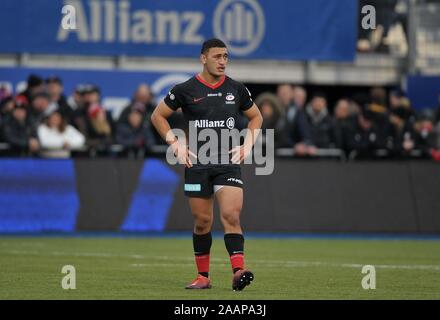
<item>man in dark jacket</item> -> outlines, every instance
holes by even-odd
[[[11,148],[14,152],[23,153],[36,153],[40,148],[35,128],[30,124],[29,118],[27,112],[26,106],[22,105],[17,105],[12,112],[12,114],[5,123],[3,128],[5,141],[10,144]]]
[[[116,143],[123,145],[127,149],[143,149],[148,148],[155,144],[153,134],[151,128],[145,120],[141,111],[134,109],[129,113],[125,122],[120,122],[117,124],[116,135]]]
[[[350,125],[346,126],[343,133],[343,138],[345,149],[348,153],[356,150],[357,157],[370,157],[375,155],[376,150],[383,149],[388,149],[389,138],[391,134],[386,129],[385,131],[381,123],[376,120],[378,116],[376,112],[369,109],[369,105],[363,107],[361,113],[353,117]]]
[[[35,129],[41,124],[45,117],[49,114],[51,110],[49,110],[50,106],[50,99],[48,93],[45,91],[40,91],[35,94],[31,97],[30,104],[30,110],[28,116],[30,123]]]
[[[298,115],[296,130],[294,134],[295,152],[300,155],[308,154],[311,155],[315,154],[317,148],[330,148],[334,147],[335,140],[334,137],[333,122],[328,112],[327,105],[327,101],[325,95],[321,93],[316,93],[313,97],[309,105],[306,106],[305,110],[301,110]]]
[[[48,92],[50,98],[50,102],[56,105],[55,109],[59,111],[63,118],[70,122],[73,115],[73,109],[69,105],[65,96],[63,92],[64,90],[63,86],[62,81],[58,76],[52,76],[46,79],[47,92]]]

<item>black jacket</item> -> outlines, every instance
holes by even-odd
[[[6,121],[3,125],[3,134],[5,141],[10,144],[12,149],[20,151],[27,151],[29,146],[29,138],[37,138],[37,134],[35,128],[30,124],[28,120],[23,123],[18,122],[15,118],[11,116]]]
[[[116,129],[116,142],[122,145],[126,148],[141,148],[150,147],[155,144],[154,137],[150,127],[145,124],[138,128],[134,128],[127,123],[118,123]]]

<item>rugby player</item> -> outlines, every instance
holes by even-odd
[[[179,162],[185,164],[185,184],[184,191],[189,200],[189,204],[194,218],[193,245],[198,274],[196,279],[185,288],[190,289],[204,289],[211,288],[211,281],[209,276],[210,260],[210,250],[212,242],[211,229],[213,221],[213,208],[215,198],[218,203],[224,231],[224,242],[229,255],[233,273],[232,280],[232,290],[241,290],[251,283],[254,278],[253,272],[245,268],[244,257],[244,239],[240,221],[240,214],[243,202],[243,183],[241,179],[240,163],[250,154],[262,123],[262,117],[258,108],[254,103],[248,90],[244,85],[226,76],[225,71],[228,61],[228,51],[224,42],[218,39],[209,39],[202,44],[200,59],[203,66],[203,71],[185,82],[176,85],[158,105],[151,116],[152,123],[161,136],[171,147]],[[219,157],[226,152],[229,163],[197,164],[197,151],[189,149],[188,144],[175,136],[167,120],[170,115],[181,107],[187,126],[193,125],[197,129],[209,127],[218,133],[218,141],[220,141],[220,131],[233,129],[239,121],[242,113],[248,118],[247,134],[241,144],[226,149],[219,147],[218,152]]]

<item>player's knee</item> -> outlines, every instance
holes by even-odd
[[[196,228],[201,229],[209,228],[211,226],[212,222],[212,218],[210,216],[206,216],[205,215],[201,216],[196,216],[195,220],[195,224]]]
[[[222,215],[223,219],[230,225],[234,226],[238,226],[240,223],[240,218],[239,220],[240,213],[240,209],[238,208],[233,208],[223,212]]]

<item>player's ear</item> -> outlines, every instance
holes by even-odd
[[[201,54],[200,56],[200,60],[203,65],[206,64],[207,59],[205,54]]]

